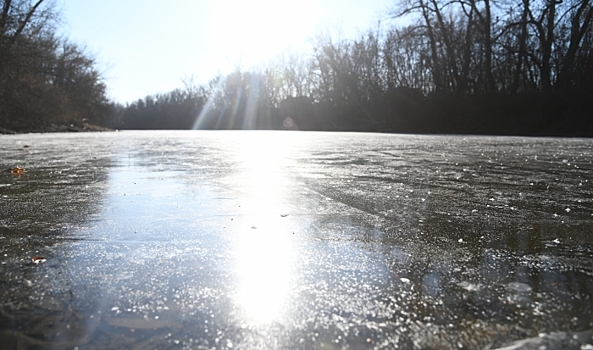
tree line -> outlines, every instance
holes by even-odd
[[[0,8],[0,129],[16,131],[37,131],[60,130],[66,127],[82,127],[85,123],[103,124],[113,115],[112,106],[105,93],[105,85],[92,57],[87,54],[83,48],[57,35],[56,29],[60,20],[53,3],[42,0],[1,0]]]
[[[351,130],[397,132],[551,135],[572,135],[593,136],[593,35],[592,25],[593,8],[590,0],[400,0],[391,12],[393,23],[404,22],[405,26],[393,24],[368,31],[353,40],[334,40],[329,37],[317,37],[311,54],[286,56],[262,68],[244,72],[239,69],[228,75],[218,77],[205,86],[189,89],[199,95],[198,99],[186,92],[188,100],[199,101],[192,114],[186,114],[187,126],[211,129],[256,128],[322,130]],[[173,126],[165,121],[185,118],[155,111],[173,102],[161,96],[156,104],[150,105],[150,97],[121,108],[121,128],[134,127],[128,121],[133,113],[134,123],[141,122],[144,114],[147,125],[158,119],[161,127]]]
[[[14,60],[13,66],[2,63],[0,89],[0,116],[13,115],[4,111],[11,108],[24,115],[41,115],[34,105],[22,105],[9,87],[19,81],[32,93],[35,88],[47,92],[44,108],[54,108],[54,113],[43,113],[44,117],[90,118],[97,124],[123,129],[286,129],[434,133],[450,133],[593,136],[593,20],[593,7],[590,0],[397,0],[390,14],[392,20],[349,40],[335,40],[328,36],[317,37],[310,53],[283,56],[264,66],[219,76],[202,85],[187,80],[184,87],[168,93],[149,96],[127,105],[111,104],[105,99],[104,87],[92,61],[75,46],[55,37],[47,25],[54,14],[46,8],[19,30],[29,11],[44,0],[33,2],[20,0],[20,11],[6,12],[13,17],[11,30],[2,32],[2,56],[14,36],[23,42],[54,43],[53,49],[41,50],[48,59]],[[88,89],[70,89],[59,68],[68,72],[72,86],[86,82]],[[18,62],[29,62],[30,71],[21,68],[11,73]],[[19,111],[16,106],[25,106],[31,110]],[[14,55],[27,53],[14,49]],[[35,61],[43,61],[43,65],[36,66]],[[3,5],[16,6],[5,0]]]

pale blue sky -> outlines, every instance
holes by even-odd
[[[188,0],[56,0],[64,22],[63,33],[73,41],[87,47],[88,52],[94,54],[105,74],[109,97],[119,102],[131,102],[150,94],[167,92],[183,86],[182,79],[194,76],[195,82],[204,83],[213,78],[219,73],[227,73],[238,65],[245,68],[264,63],[285,52],[307,52],[313,37],[318,34],[329,33],[335,37],[350,38],[377,26],[379,20],[384,19],[394,0]]]

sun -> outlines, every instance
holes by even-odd
[[[321,8],[316,0],[287,1],[283,0],[222,0],[216,2],[214,9],[214,15],[211,22],[213,46],[217,53],[224,53],[231,63],[249,66],[268,60],[286,50],[301,50],[305,48],[310,37],[314,35],[317,23],[321,15]]]

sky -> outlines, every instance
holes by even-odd
[[[61,33],[72,41],[86,47],[88,53],[96,58],[99,68],[104,74],[109,97],[116,102],[126,103],[158,93],[165,93],[184,86],[184,80],[202,84],[221,74],[226,74],[238,67],[246,69],[263,65],[286,53],[307,54],[311,49],[315,36],[328,34],[337,39],[353,38],[369,29],[377,29],[380,20],[384,24],[394,0],[141,0],[56,0],[62,16]]]

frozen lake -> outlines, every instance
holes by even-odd
[[[335,133],[230,131],[187,131],[179,132],[129,132],[69,134],[0,135],[0,303],[0,341],[5,349],[382,349],[491,349],[508,346],[514,349],[562,348],[593,349],[593,140],[585,139],[431,136]],[[15,165],[26,169],[21,176],[9,172]]]

